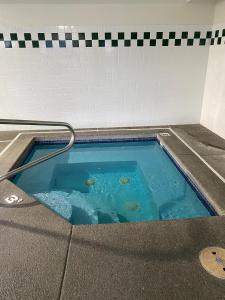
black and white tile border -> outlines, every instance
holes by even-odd
[[[87,48],[94,47],[152,47],[160,46],[165,47],[173,46],[171,47],[188,46],[201,46],[220,45],[225,44],[225,29],[204,31],[196,31],[192,32],[186,31],[177,32],[173,31],[165,32],[161,31],[153,32],[148,31],[144,32],[115,32],[117,33],[107,32],[102,33],[94,32],[89,33],[83,32],[63,32],[43,33],[45,32],[31,33],[27,32],[20,34],[13,32],[6,34],[0,32],[0,48],[76,48],[83,47]]]

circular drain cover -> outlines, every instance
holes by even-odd
[[[204,269],[212,275],[216,277],[221,279],[225,279],[225,249],[218,247],[210,247],[203,249],[200,253],[199,258],[202,265]]]
[[[129,183],[130,182],[130,178],[128,177],[121,177],[119,180],[120,184],[124,184],[124,185]]]

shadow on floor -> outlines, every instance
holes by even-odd
[[[45,229],[31,226],[17,223],[13,221],[0,220],[0,226],[5,226],[10,228],[29,232],[33,234],[41,235],[52,238],[60,240],[68,241],[68,236],[55,231],[52,231]]]
[[[74,247],[81,247],[95,251],[99,251],[103,253],[129,257],[147,262],[148,260],[169,261],[187,260],[191,261],[201,249],[207,246],[218,246],[225,247],[225,232],[220,230],[217,235],[216,227],[221,228],[222,222],[216,222],[214,227],[212,222],[207,222],[210,218],[200,219],[196,222],[187,222],[177,221],[169,223],[163,221],[159,222],[138,224],[138,229],[133,230],[134,226],[129,228],[129,224],[99,225],[77,226],[78,233],[76,237],[76,226],[74,226],[74,232],[71,241]],[[4,226],[60,240],[68,241],[69,237],[63,234],[54,231],[27,225],[20,224],[12,221],[0,220],[0,226]],[[212,219],[217,217],[210,217]]]
[[[119,256],[125,256],[142,260],[146,262],[150,260],[166,261],[185,260],[192,261],[198,252],[202,250],[204,247],[213,246],[225,247],[225,235],[220,229],[220,234],[216,235],[216,227],[210,226],[210,223],[205,222],[204,219],[199,219],[197,223],[193,222],[185,222],[185,226],[181,221],[174,226],[167,225],[169,227],[162,226],[158,222],[149,226],[139,226],[139,231],[135,230],[135,234],[131,228],[130,232],[126,229],[128,238],[124,239],[125,234],[123,230],[118,230],[118,235],[112,234],[112,228],[107,234],[107,230],[102,230],[102,235],[95,236],[94,229],[90,231],[94,234],[90,235],[85,229],[82,238],[82,230],[79,229],[79,236],[73,235],[71,241],[74,245],[74,247],[81,247],[95,251],[99,251],[103,253],[107,253]],[[125,226],[121,224],[115,226],[115,234],[116,232],[116,226]],[[217,225],[221,229],[221,223]]]

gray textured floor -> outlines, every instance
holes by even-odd
[[[23,300],[28,299],[58,299],[60,294],[61,284],[63,278],[69,242],[71,227],[69,223],[29,197],[19,189],[9,182],[2,182],[0,188],[0,246],[0,299],[4,300],[9,299],[19,299]],[[4,201],[5,197],[9,195],[10,192],[23,198],[23,204],[12,206],[6,205]]]
[[[205,272],[199,264],[198,254],[201,249],[207,246],[218,246],[225,247],[225,217],[216,217],[165,222],[155,222],[81,226],[72,226],[49,210],[35,201],[11,183],[6,181],[0,184],[0,290],[0,299],[61,299],[65,300],[80,299],[170,299],[225,299],[225,282],[215,278]],[[221,175],[225,175],[225,141],[200,125],[186,125],[181,126],[173,126],[174,130],[213,166]],[[216,197],[220,198],[222,203],[225,198],[225,186],[216,187],[211,173],[207,169],[201,167],[199,160],[180,142],[172,137],[164,138],[172,152],[176,153],[184,164],[188,165],[196,173],[203,185],[211,186],[211,194],[220,193]],[[6,205],[3,200],[10,192],[24,198],[23,204],[12,207]],[[1,132],[0,140],[7,140],[4,146],[15,136],[14,132]]]
[[[214,168],[225,178],[225,140],[214,134],[209,130],[202,126],[198,125],[187,125],[185,126],[180,126],[175,128],[175,130],[179,135],[182,138],[199,154]]]
[[[6,148],[5,147],[10,143],[8,142],[0,142],[0,154],[2,150]]]
[[[170,222],[154,222],[134,224],[134,223],[106,225],[86,226],[73,227],[73,230],[62,294],[62,300],[75,299],[179,299],[225,299],[225,289],[224,282],[216,279],[206,273],[199,265],[198,254],[204,247],[214,245],[225,247],[225,218],[214,217],[202,219]]]

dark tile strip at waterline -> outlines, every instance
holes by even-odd
[[[225,29],[220,30],[216,30],[203,32],[199,31],[190,32],[186,31],[177,32],[173,31],[165,32],[160,31],[154,32],[147,31],[142,33],[136,32],[131,32],[127,34],[126,32],[118,32],[115,34],[112,32],[106,32],[102,34],[98,32],[93,32],[89,33],[81,32],[76,33],[72,32],[59,33],[57,32],[51,33],[50,35],[43,32],[39,32],[34,35],[34,34],[27,32],[21,34],[14,32],[9,33],[9,38],[4,33],[0,33],[0,42],[3,42],[3,48],[27,48],[29,43],[29,48],[72,48],[87,47],[85,48],[97,47],[101,48],[108,47],[119,47],[120,45],[124,47],[142,47],[147,46],[152,47],[163,46],[161,47],[176,46],[204,46],[225,44],[224,38],[225,36]],[[23,38],[18,38],[23,35]],[[186,42],[182,44],[183,40]]]
[[[152,141],[157,141],[157,136],[155,135],[150,136],[152,137],[137,137],[133,138],[129,137],[125,138],[108,138],[108,137],[104,139],[105,138],[87,139],[81,139],[75,140],[75,141],[74,145],[79,144],[84,144],[111,143],[129,142]],[[40,139],[35,141],[35,144],[39,145],[42,144],[48,145],[61,144],[67,144],[69,141],[69,139],[60,139],[48,140]]]
[[[199,199],[203,205],[209,212],[211,216],[215,216],[218,215],[214,208],[212,206],[207,199],[200,190],[199,188],[188,175],[179,164],[176,159],[166,148],[165,146],[160,143],[160,138],[158,138],[156,134],[155,136],[147,137],[125,138],[115,138],[99,139],[99,138],[95,140],[91,139],[76,140],[75,144],[94,144],[107,143],[136,142],[141,142],[156,141],[161,146],[163,150],[167,155],[168,157],[173,163],[179,172],[185,179],[190,185],[197,195]],[[68,143],[68,140],[64,140],[60,139],[58,140],[46,140],[40,141],[42,140],[35,141],[35,144],[40,145],[42,144],[47,145],[65,144]]]

